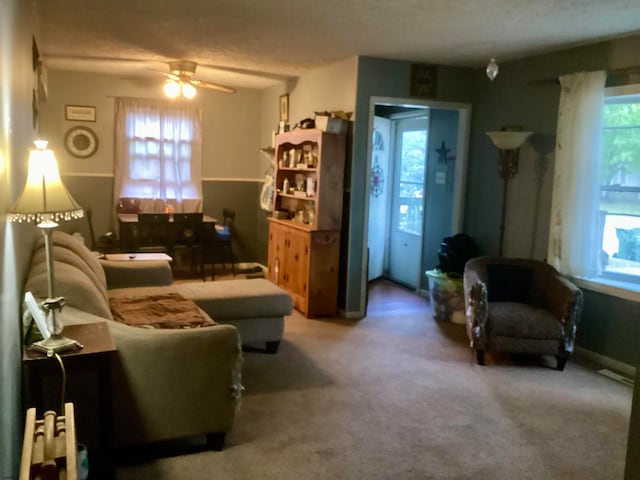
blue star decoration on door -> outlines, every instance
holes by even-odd
[[[438,163],[447,164],[449,160],[450,161],[454,161],[455,160],[455,156],[450,156],[448,155],[451,150],[450,148],[446,148],[445,142],[443,140],[440,148],[436,148],[435,150],[438,155]]]

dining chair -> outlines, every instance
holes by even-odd
[[[137,214],[138,220],[135,231],[135,241],[138,251],[143,252],[151,252],[166,253],[170,251],[170,237],[168,233],[169,229],[168,225],[170,217],[168,213],[145,213],[141,212]]]
[[[202,261],[202,271],[203,279],[206,279],[205,270],[205,265],[212,264],[212,279],[215,279],[215,267],[216,263],[222,263],[224,273],[226,270],[227,259],[231,265],[233,275],[236,275],[235,263],[232,246],[233,229],[236,215],[234,210],[227,208],[223,208],[223,219],[221,224],[217,224],[212,228],[205,228],[203,238]]]
[[[203,212],[194,212],[190,213],[177,213],[173,214],[173,221],[170,251],[172,256],[176,259],[180,256],[180,252],[185,250],[190,252],[190,271],[194,272],[198,263],[198,259],[202,256],[203,216]]]

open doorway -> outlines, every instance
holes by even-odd
[[[438,262],[437,251],[443,237],[460,232],[462,225],[470,114],[470,105],[466,104],[373,97],[370,104],[369,166],[368,170],[367,233],[365,237],[367,257],[367,277],[363,288],[367,288],[368,282],[380,278],[388,278],[424,295],[428,292],[424,271],[434,267]]]

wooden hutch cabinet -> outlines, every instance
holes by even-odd
[[[268,278],[288,292],[292,297],[294,306],[308,318],[324,315],[335,316],[337,312],[337,298],[344,167],[346,143],[345,135],[326,133],[316,129],[299,129],[276,136],[275,159],[274,212],[269,221]]]

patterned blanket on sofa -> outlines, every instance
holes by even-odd
[[[114,320],[132,326],[147,328],[168,328],[172,329],[193,328],[215,325],[214,321],[207,315],[192,301],[187,299],[176,293],[132,297],[110,298],[109,303]]]

